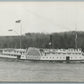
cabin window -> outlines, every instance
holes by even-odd
[[[62,53],[65,54],[67,53]]]

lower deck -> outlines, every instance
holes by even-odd
[[[40,56],[28,55],[24,55],[20,57],[22,58],[20,59],[24,59],[35,60],[54,60],[52,61],[56,60],[58,61],[65,60],[73,60],[71,61],[78,60],[84,60],[84,56],[82,55],[46,55]]]

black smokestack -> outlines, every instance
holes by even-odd
[[[52,48],[52,35],[50,35],[50,39],[49,44],[50,48]]]

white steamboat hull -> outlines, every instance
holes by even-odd
[[[64,61],[69,60],[74,61],[78,60],[81,61],[82,60],[83,61],[84,60],[84,56],[82,55],[77,55],[79,56],[75,55],[54,55],[50,54],[52,55],[43,56],[39,56],[27,55],[28,56],[25,55],[21,56],[21,59],[36,60],[45,60],[58,61]]]

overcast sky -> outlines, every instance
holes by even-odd
[[[39,32],[50,33],[55,32],[72,31],[76,29],[74,28],[76,27],[77,29],[76,30],[79,31],[84,31],[84,2],[0,2],[0,36],[5,35],[18,35],[13,31],[16,31],[19,35],[20,33],[20,29],[22,24],[22,33],[24,34],[28,32]],[[21,20],[21,23],[15,23],[16,20]],[[10,29],[11,29],[15,30],[10,32],[8,30]]]

